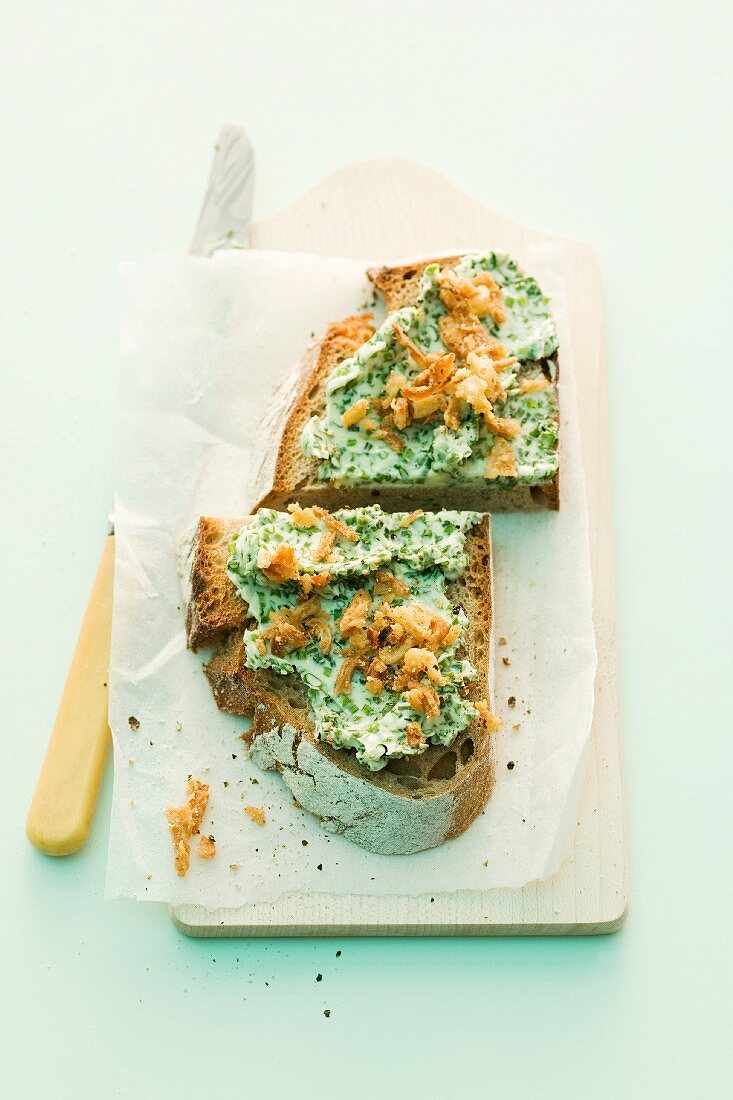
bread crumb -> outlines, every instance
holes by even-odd
[[[499,646],[503,646],[507,644],[507,640],[504,636],[500,636],[498,640],[498,644]]]
[[[129,726],[134,732],[140,728],[140,722],[138,718],[134,716],[130,716],[128,719]]]
[[[505,667],[509,667],[510,665],[510,660],[508,657],[504,656],[502,658],[502,662]]]
[[[331,1010],[329,1009],[324,1009],[323,1011],[324,1017],[329,1018],[330,1018],[331,1014]]]
[[[264,826],[266,822],[266,817],[263,808],[252,806],[244,806],[244,811],[250,818],[253,822],[260,826]]]
[[[216,844],[213,836],[201,835],[197,846],[197,853],[200,858],[204,860],[211,860],[216,854]]]

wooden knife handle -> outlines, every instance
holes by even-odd
[[[87,838],[102,776],[110,739],[108,720],[108,695],[114,563],[114,535],[106,539],[100,563],[88,604],[27,822],[26,833],[32,844],[43,853],[55,856],[71,855],[82,847]]]

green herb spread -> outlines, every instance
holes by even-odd
[[[407,307],[390,314],[371,339],[333,370],[328,380],[325,416],[311,418],[303,429],[301,445],[305,453],[319,462],[318,477],[338,485],[406,482],[436,485],[485,479],[488,458],[497,438],[477,412],[465,406],[458,427],[450,430],[439,416],[428,421],[414,419],[398,436],[403,449],[398,450],[358,422],[346,428],[341,417],[358,399],[378,400],[393,370],[411,378],[419,371],[394,333],[395,323],[423,352],[446,352],[439,330],[439,321],[447,312],[437,280],[441,269],[437,262],[425,268],[417,307]],[[511,440],[516,466],[516,477],[498,477],[494,483],[507,488],[515,484],[539,485],[552,479],[557,471],[558,404],[554,362],[550,359],[558,345],[549,303],[535,279],[523,272],[510,257],[494,251],[484,256],[466,256],[453,268],[457,276],[472,278],[478,272],[488,272],[501,289],[506,317],[499,325],[489,316],[480,318],[486,333],[498,340],[516,362],[498,374],[506,395],[492,406],[497,417],[517,419],[521,429]],[[523,392],[532,379],[543,384],[544,388]]]
[[[271,668],[282,674],[297,673],[305,685],[314,716],[316,736],[337,748],[353,749],[357,759],[376,772],[394,758],[422,753],[428,744],[450,745],[459,732],[478,716],[478,712],[461,694],[462,686],[477,676],[471,663],[457,657],[466,623],[465,611],[452,605],[446,593],[446,581],[458,577],[466,566],[465,539],[467,531],[481,518],[478,513],[445,511],[421,514],[404,527],[405,513],[386,514],[377,505],[333,513],[357,539],[338,538],[327,560],[320,560],[319,543],[326,529],[322,520],[309,527],[295,524],[290,514],[263,508],[231,539],[228,572],[256,624],[245,631],[246,660],[250,668]],[[408,594],[388,598],[391,609],[418,604],[451,626],[452,643],[436,650],[439,714],[431,718],[413,708],[406,694],[385,688],[375,695],[368,690],[366,672],[360,667],[353,673],[348,694],[338,694],[336,680],[349,648],[349,640],[341,635],[339,621],[359,590],[369,592],[377,608],[384,598],[373,593],[386,571],[410,590]],[[318,635],[309,636],[304,644],[287,651],[274,652],[268,630],[279,612],[297,611],[309,597],[305,592],[317,593],[319,614],[334,642],[324,653]],[[299,578],[277,584],[264,573],[268,562],[283,548],[294,550]],[[319,574],[329,576],[324,587],[309,588]]]

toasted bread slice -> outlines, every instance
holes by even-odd
[[[301,434],[310,417],[323,415],[326,407],[326,382],[333,369],[350,356],[372,335],[371,316],[366,314],[332,324],[321,341],[314,344],[298,365],[294,374],[277,394],[262,434],[263,445],[259,469],[256,474],[254,495],[259,507],[282,509],[296,498],[304,506],[315,504],[334,510],[346,502],[353,508],[378,502],[387,511],[409,510],[417,505],[429,510],[450,509],[495,512],[559,509],[559,470],[554,478],[539,485],[500,486],[490,480],[458,482],[438,485],[427,483],[389,483],[334,485],[318,478],[318,461],[305,455],[301,447]],[[412,264],[369,269],[369,278],[385,300],[388,312],[417,303],[422,273],[433,259]],[[443,263],[456,263],[461,255],[437,257]],[[557,374],[557,360],[555,356],[552,363]]]
[[[215,644],[217,648],[205,667],[219,709],[253,719],[248,738],[253,759],[261,768],[278,770],[299,804],[321,819],[325,827],[366,848],[384,854],[404,854],[432,847],[463,832],[486,805],[495,784],[494,734],[478,719],[461,732],[450,747],[431,746],[419,755],[393,759],[382,771],[371,772],[347,749],[337,749],[316,738],[309,703],[299,677],[246,667],[242,634],[247,621],[247,608],[226,573],[226,557],[220,549],[237,521],[202,519],[193,535],[183,546],[182,576],[189,603],[185,613],[190,648]],[[479,673],[467,687],[469,701],[491,700],[492,622],[491,546],[489,519],[486,515],[466,536],[467,567],[458,579],[447,584],[449,599],[465,609],[468,621],[463,652]]]

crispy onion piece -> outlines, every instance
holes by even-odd
[[[525,378],[520,380],[519,385],[520,393],[527,394],[541,391],[549,387],[550,383],[548,379],[544,377],[539,377],[535,378]]]
[[[469,370],[486,382],[486,394],[491,403],[500,400],[506,396],[506,392],[501,382],[493,359],[489,356],[480,355],[471,351],[466,358],[466,364]]]
[[[367,616],[371,606],[371,595],[367,590],[363,589],[357,591],[344,611],[339,621],[339,631],[346,638],[356,631],[366,628]]]
[[[318,517],[322,519],[327,528],[336,533],[337,537],[341,537],[351,542],[359,542],[359,534],[342,521],[323,508],[318,506],[314,506],[313,510]]]
[[[268,579],[276,583],[284,583],[291,580],[297,580],[299,575],[298,564],[294,547],[284,543],[273,552],[261,550],[258,556],[257,563],[258,567]]]
[[[421,749],[428,745],[424,738],[422,728],[419,722],[413,721],[407,724],[406,729],[406,737],[408,745],[412,748]]]
[[[429,368],[431,360],[429,354],[420,349],[404,332],[398,324],[394,322],[393,327],[394,335],[399,344],[406,350],[415,363],[424,369]]]
[[[198,833],[209,801],[209,785],[190,777],[187,784],[187,801],[183,806],[166,809],[165,813],[169,824],[174,850],[174,864],[179,877],[184,877],[190,865],[190,841],[192,836]]]
[[[301,528],[312,528],[317,526],[318,518],[314,509],[309,507],[303,508],[296,502],[288,505],[288,511],[291,516],[291,521],[294,526]]]
[[[488,701],[481,700],[472,704],[478,712],[482,721],[487,728],[492,731],[498,730],[503,724],[502,719],[493,714]]]
[[[404,693],[411,707],[415,710],[426,715],[428,721],[438,717],[440,713],[440,702],[435,688],[429,685],[421,684],[409,689]]]
[[[521,422],[514,418],[505,418],[497,417],[492,410],[484,415],[487,426],[492,433],[505,439],[510,439],[518,435],[521,430]]]
[[[413,647],[406,652],[404,662],[404,670],[410,676],[416,678],[423,674],[427,675],[431,682],[439,686],[444,686],[446,681],[440,670],[435,654],[429,649]]]
[[[348,428],[358,423],[365,418],[369,408],[369,401],[366,397],[357,400],[345,410],[341,417],[341,422],[343,426]]]
[[[316,562],[328,561],[330,558],[337,541],[338,537],[336,532],[330,529],[323,532],[313,552],[313,560]]]
[[[326,619],[314,617],[308,620],[307,625],[308,632],[316,641],[322,654],[327,655],[331,651],[333,639],[332,631]]]
[[[390,572],[385,570],[381,570],[376,572],[373,592],[375,596],[382,596],[405,597],[409,595],[409,586]]]
[[[351,683],[353,676],[360,664],[359,659],[351,656],[346,656],[341,664],[335,681],[334,690],[335,694],[340,695],[350,695],[351,691]]]
[[[437,279],[440,297],[449,312],[463,309],[479,318],[489,315],[498,325],[506,320],[502,289],[488,272],[478,271],[471,277],[460,276],[452,269],[447,267],[440,272]]]
[[[495,442],[489,455],[485,471],[484,477],[491,480],[501,477],[517,477],[516,457],[513,448],[507,440],[499,438]]]

